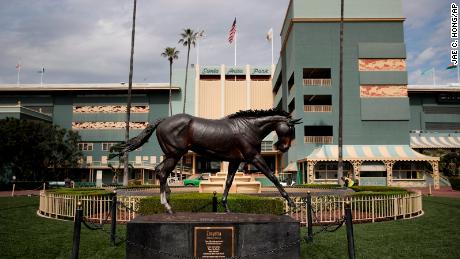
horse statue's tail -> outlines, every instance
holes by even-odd
[[[126,142],[123,142],[115,145],[110,148],[109,160],[114,158],[118,156],[122,157],[125,153],[130,152],[140,147],[145,143],[146,143],[157,127],[164,119],[159,119],[154,122],[155,123],[150,124],[137,136],[130,139]]]

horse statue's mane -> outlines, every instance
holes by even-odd
[[[241,118],[255,117],[274,116],[278,115],[280,116],[284,116],[290,118],[291,116],[285,111],[278,109],[269,109],[267,110],[241,110],[235,113],[229,115],[224,118],[226,118],[230,119]]]

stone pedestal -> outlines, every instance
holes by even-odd
[[[126,258],[224,258],[239,257],[269,259],[286,258],[293,259],[300,258],[300,223],[287,216],[233,213],[176,213],[172,215],[160,214],[137,217],[128,223],[127,232]]]

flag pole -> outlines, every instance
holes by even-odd
[[[17,71],[18,69],[17,74],[17,84],[19,87],[20,81],[20,71],[21,67],[19,63],[18,67]]]
[[[43,67],[41,73],[40,86],[44,85],[43,84],[43,77],[44,73],[44,69]]]
[[[237,44],[237,37],[238,31],[235,31],[235,43],[234,47],[235,45],[234,52],[234,66],[236,67],[237,62],[236,61]]]
[[[272,65],[274,64],[274,60],[273,47],[273,33],[272,31],[271,42],[271,51]]]
[[[199,62],[199,38],[197,41],[197,46],[196,51],[197,49],[196,53],[197,55],[196,59],[196,63],[198,66]]]

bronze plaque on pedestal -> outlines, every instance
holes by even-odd
[[[205,259],[210,258],[216,259],[217,258],[230,258],[235,256],[235,231],[234,227],[194,227],[194,258],[201,258]]]

